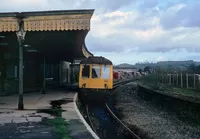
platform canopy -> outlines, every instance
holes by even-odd
[[[79,59],[92,56],[92,54],[87,49],[85,45],[85,38],[90,29],[90,21],[93,14],[94,10],[65,10],[63,11],[46,11],[32,12],[10,13],[0,13],[0,35],[7,41],[2,44],[6,44],[6,46],[0,45],[1,48],[7,47],[10,48],[14,48],[18,46],[17,36],[16,33],[23,30],[25,33],[24,41],[23,44],[26,50],[32,51],[37,51],[45,55],[48,59],[57,60],[62,60],[71,61],[74,59]]]

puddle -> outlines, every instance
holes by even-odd
[[[55,100],[50,102],[51,108],[47,109],[43,109],[37,110],[37,113],[46,113],[51,115],[52,116],[58,117],[62,115],[62,111],[63,112],[66,110],[62,110],[61,107],[62,104],[66,104],[70,102],[73,102],[73,99],[67,98],[66,98],[59,100]]]
[[[57,117],[61,116],[62,112],[64,112],[64,110],[58,109],[41,109],[36,112],[38,113],[46,113],[52,116]]]
[[[63,104],[66,104],[74,101],[72,100],[74,99],[68,98],[63,98],[65,99],[51,101],[50,104],[52,108],[61,108],[62,103]]]

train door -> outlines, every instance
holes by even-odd
[[[97,64],[93,64],[91,67],[91,88],[102,88],[103,84],[103,82],[101,78],[101,66]]]
[[[85,65],[81,64],[80,66],[79,81],[79,87],[81,88],[84,87],[82,88],[88,87],[89,83],[90,73],[90,65]]]

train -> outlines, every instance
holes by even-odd
[[[95,56],[87,58],[81,60],[80,64],[79,73],[79,80],[78,85],[79,91],[79,95],[82,100],[92,101],[101,100],[101,101],[106,99],[111,93],[111,91],[113,88],[113,65],[112,61],[104,57],[100,56]]]

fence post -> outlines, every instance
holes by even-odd
[[[194,81],[193,84],[194,82],[194,90],[195,88],[195,83],[196,85],[195,80],[195,72],[194,75],[194,79],[193,77]]]
[[[178,86],[178,72],[177,74],[177,88]]]
[[[181,75],[181,87],[183,87],[183,83],[182,72]]]
[[[171,72],[169,75],[169,83],[171,86]]]
[[[188,73],[186,73],[186,88],[188,88]]]

